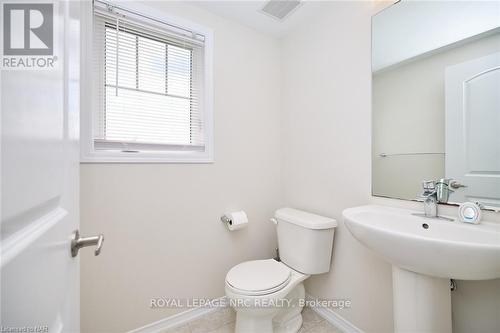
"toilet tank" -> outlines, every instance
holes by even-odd
[[[277,222],[277,231],[280,260],[293,269],[305,274],[319,274],[328,272],[330,268],[334,234],[334,229],[337,225],[337,221],[333,219],[302,211],[290,208],[281,208],[275,212],[275,218]]]

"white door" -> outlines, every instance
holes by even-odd
[[[57,69],[43,70],[2,70],[1,75],[1,242],[1,328],[22,328],[29,332],[30,327],[37,327],[39,332],[79,332],[79,257],[72,258],[70,251],[70,239],[72,232],[78,228],[79,214],[78,208],[79,164],[78,158],[79,104],[79,2],[61,1],[55,5],[54,22],[54,40]]]
[[[489,206],[500,207],[500,52],[491,55],[448,67],[446,71],[446,157],[445,168],[446,178],[456,179],[468,187],[459,189],[449,199],[454,202],[473,201],[478,201]]]

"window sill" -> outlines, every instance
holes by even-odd
[[[209,152],[138,152],[101,151],[100,151],[96,151],[86,154],[82,153],[79,163],[86,164],[110,163],[125,164],[162,164],[207,164],[214,163],[213,154]]]

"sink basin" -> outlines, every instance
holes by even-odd
[[[478,280],[500,278],[500,224],[483,222],[477,226],[460,222],[426,218],[413,215],[417,211],[373,205],[345,209],[343,213],[344,223],[355,238],[392,264],[393,304],[394,329],[396,333],[420,332],[433,333],[452,333],[450,278],[465,280]]]
[[[356,239],[397,267],[414,272],[434,277],[459,279],[464,280],[480,280],[500,278],[500,223],[485,222],[475,225],[459,222],[456,218],[453,222],[442,220],[432,219],[411,215],[416,211],[373,205],[350,208],[343,211],[345,225]]]

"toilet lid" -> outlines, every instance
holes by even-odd
[[[232,287],[237,290],[250,295],[260,295],[273,292],[280,290],[287,285],[291,277],[291,270],[283,264],[271,259],[266,260],[261,260],[249,261],[238,264],[229,271],[226,277],[226,282]]]

